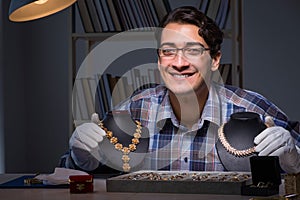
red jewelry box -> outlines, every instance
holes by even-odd
[[[88,193],[93,192],[93,176],[91,175],[71,175],[73,176],[69,176],[70,188],[70,193]]]

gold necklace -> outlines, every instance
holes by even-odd
[[[129,154],[131,152],[135,151],[136,149],[136,145],[138,145],[140,143],[139,138],[141,138],[141,131],[142,127],[140,122],[139,121],[135,121],[136,123],[136,129],[130,144],[126,147],[124,146],[120,143],[119,142],[117,137],[113,135],[113,132],[108,130],[105,126],[104,128],[103,120],[98,123],[98,126],[104,130],[106,134],[106,136],[110,141],[110,143],[114,145],[115,149],[122,152],[123,153],[122,157],[123,165],[123,171],[125,172],[129,172],[131,168],[129,164],[130,159]]]
[[[218,130],[218,136],[219,138],[221,143],[227,151],[235,156],[240,157],[245,157],[250,155],[254,153],[255,153],[255,147],[252,147],[245,150],[238,150],[231,146],[227,140],[224,133],[223,128],[224,130],[224,124],[222,124]]]

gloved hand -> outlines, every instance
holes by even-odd
[[[275,126],[273,119],[267,115],[266,120],[267,128],[254,138],[254,143],[257,145],[255,149],[259,156],[278,156],[280,164],[283,170],[288,173],[296,173],[300,172],[300,150],[295,145],[294,140],[291,135],[289,131],[279,126]]]
[[[85,170],[92,170],[98,167],[101,158],[99,144],[103,139],[105,135],[105,131],[98,126],[99,119],[98,114],[94,113],[92,116],[92,122],[88,123],[85,123],[77,127],[73,133],[70,139],[69,143],[71,150],[71,154],[72,158],[76,164],[80,167]]]

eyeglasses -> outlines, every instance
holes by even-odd
[[[183,52],[183,56],[187,58],[188,59],[193,59],[197,58],[203,54],[205,50],[206,51],[211,49],[207,48],[205,48],[201,46],[196,46],[198,47],[187,47],[181,48],[167,47],[163,47],[158,49],[158,54],[160,58],[169,59],[174,59],[178,53],[178,51],[182,51]]]

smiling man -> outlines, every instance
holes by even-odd
[[[267,115],[274,124],[260,133],[253,141],[256,145],[255,149],[259,156],[271,155],[279,157],[280,164],[283,170],[290,173],[300,172],[300,165],[299,146],[300,142],[299,129],[299,123],[291,123],[286,115],[272,103],[259,94],[246,90],[213,82],[212,73],[218,70],[221,57],[221,44],[223,40],[223,34],[215,22],[193,7],[182,7],[174,10],[165,17],[156,33],[158,45],[158,67],[164,83],[156,86],[135,92],[131,97],[115,110],[128,110],[132,119],[139,121],[141,125],[149,130],[149,144],[141,169],[164,170],[218,171],[226,170],[218,157],[216,142],[218,138],[218,130],[220,126],[228,121],[231,114],[244,111],[257,113],[264,121]],[[70,148],[69,167],[77,166],[88,171],[99,169],[110,159],[108,155],[103,155],[102,143],[106,132],[96,124],[100,121],[95,114],[91,123],[86,123],[77,127],[70,140]]]
[[[211,57],[209,52],[210,48],[203,38],[198,35],[199,27],[192,24],[184,24],[184,22],[176,21],[167,24],[164,28],[161,35],[160,46],[158,50],[159,59],[158,63],[158,67],[165,85],[169,90],[169,96],[173,111],[177,119],[184,125],[190,128],[199,120],[208,96],[208,89],[210,85],[211,72],[217,70],[220,63],[221,53],[219,52]]]

